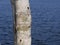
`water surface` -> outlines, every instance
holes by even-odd
[[[32,41],[32,45],[60,45],[60,0],[30,0],[31,11],[32,19],[32,27],[31,31]],[[0,43],[3,45],[13,45],[13,23],[12,10],[10,2],[10,0],[0,0]]]

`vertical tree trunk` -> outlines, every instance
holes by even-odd
[[[15,27],[16,29],[15,31],[16,31],[15,37],[17,37],[17,38],[15,38],[15,41],[16,42],[15,45],[31,45],[31,14],[30,14],[30,6],[29,6],[29,0],[16,0],[16,1],[14,0],[16,2],[14,3],[15,6],[12,5],[14,9],[14,11],[13,12],[16,13],[14,14],[15,15],[15,21],[14,22],[15,24],[14,26],[17,26]],[[15,9],[16,9],[16,10]],[[16,15],[15,14],[16,14]],[[17,39],[17,40],[16,40]]]

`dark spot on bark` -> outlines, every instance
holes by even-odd
[[[28,26],[29,29],[31,26]]]
[[[29,9],[29,7],[26,8]]]
[[[20,38],[20,43],[22,41]]]

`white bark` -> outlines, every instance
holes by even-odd
[[[16,0],[16,17],[17,15],[16,21],[17,25],[16,23],[17,27],[16,25],[17,35],[17,45],[31,45],[31,17],[29,4],[29,0]]]

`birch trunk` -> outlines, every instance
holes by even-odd
[[[15,26],[16,30],[16,35],[14,36],[18,38],[15,38],[15,45],[31,45],[31,16],[30,11],[29,0],[16,0],[14,4],[16,6],[14,7],[13,5],[13,8],[17,10],[14,10],[17,12],[12,11],[15,13],[14,16],[16,14],[15,18],[16,17],[14,22],[16,25],[15,24],[16,28]],[[16,41],[16,39],[17,39],[17,40]]]

